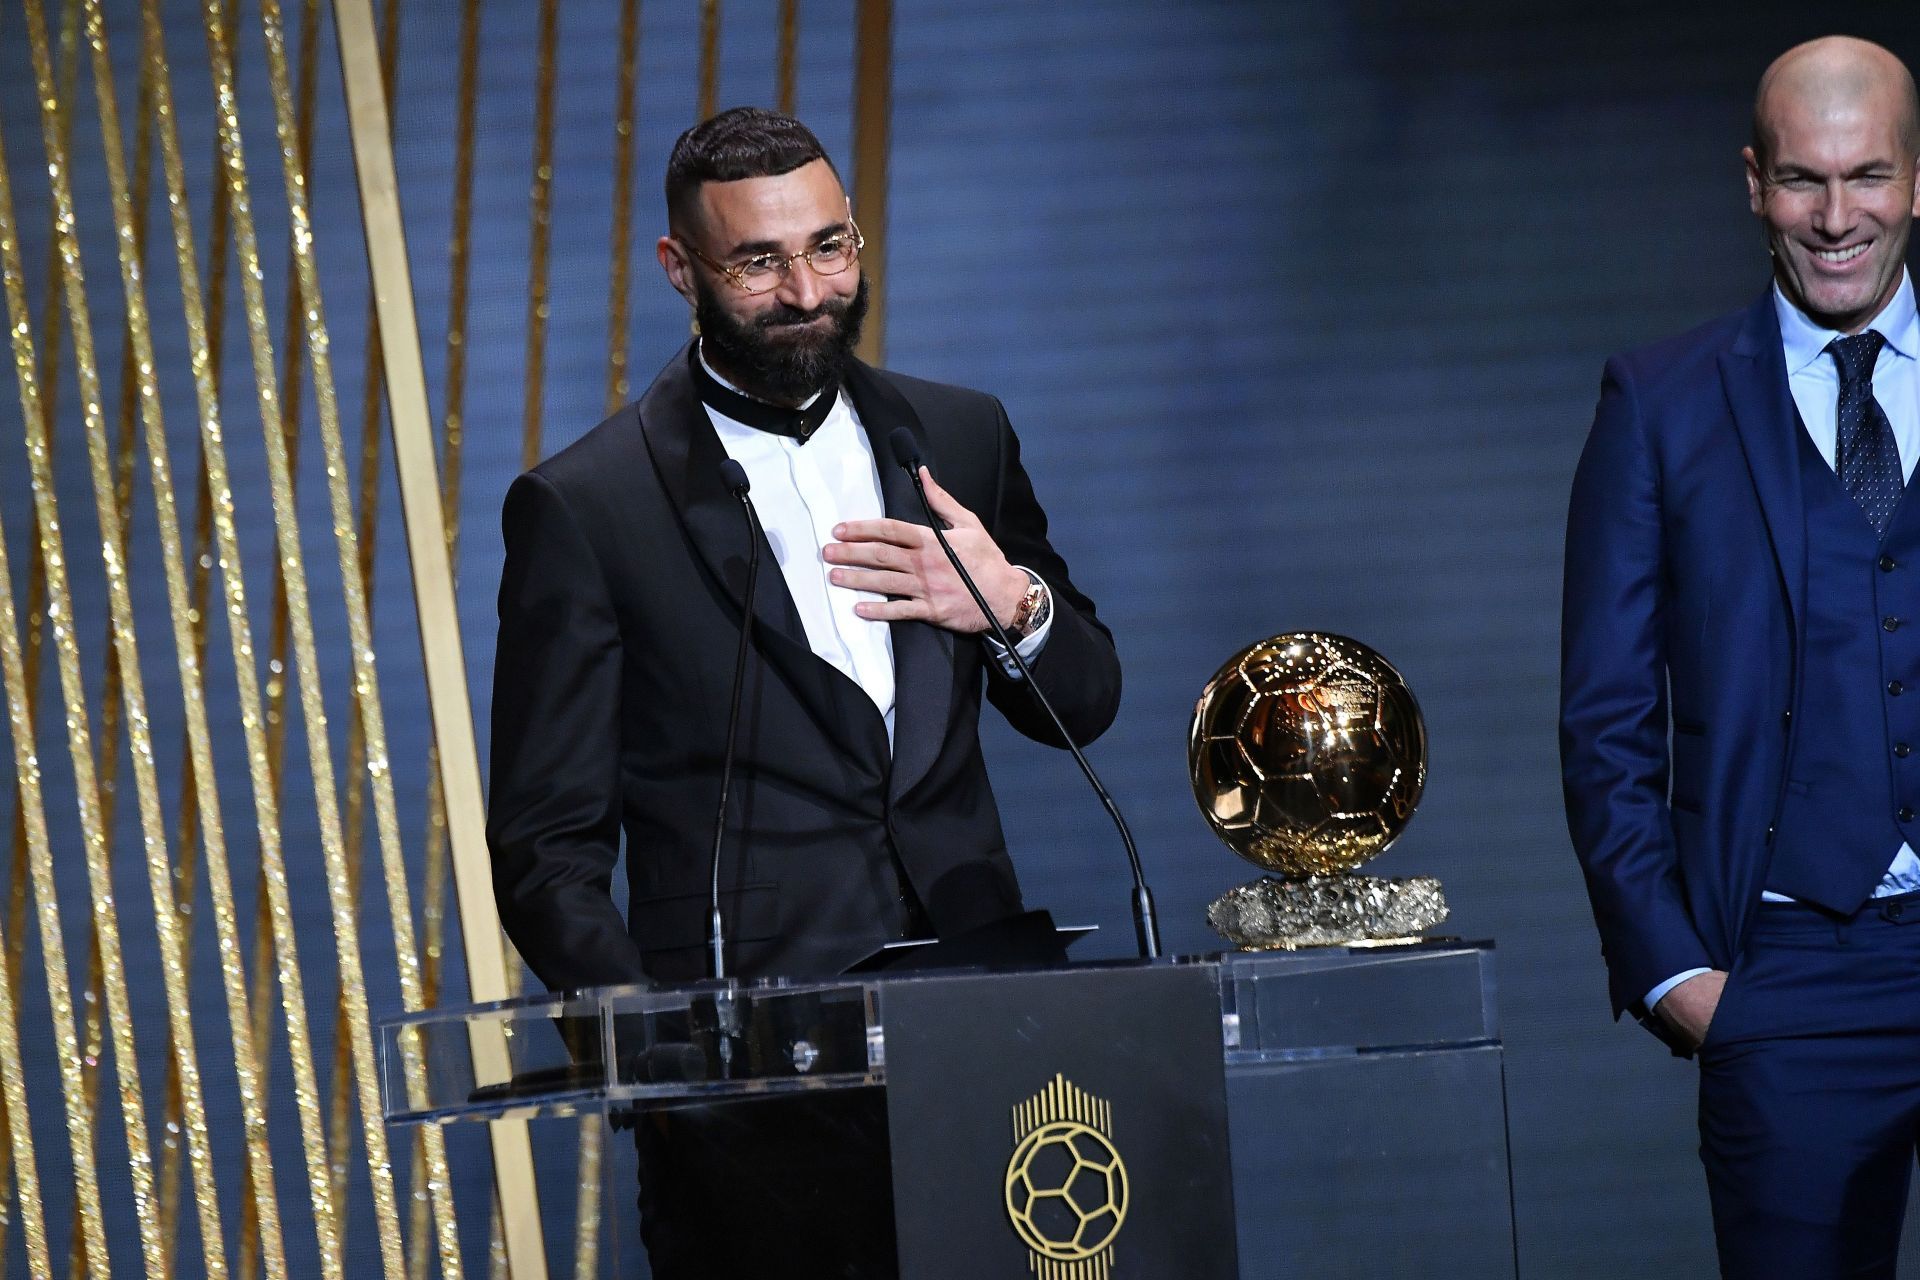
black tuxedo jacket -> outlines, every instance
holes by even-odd
[[[749,548],[744,514],[719,477],[725,453],[697,397],[683,349],[642,398],[512,484],[502,513],[507,555],[499,597],[488,823],[496,895],[506,932],[549,988],[698,978],[706,972],[709,859]],[[982,690],[1020,732],[1044,742],[1058,738],[1024,689],[988,658],[982,639],[912,622],[891,624],[897,688],[892,751],[880,713],[857,684],[813,653],[773,555],[763,538],[721,883],[731,973],[828,976],[910,929],[909,888],[938,934],[955,933],[1023,909],[976,734]],[[980,517],[1008,558],[1039,573],[1054,594],[1052,631],[1032,670],[1079,743],[1103,733],[1117,710],[1121,675],[1110,635],[1052,547],[1003,408],[994,397],[854,364],[844,382],[874,447],[887,515],[924,524],[916,496],[885,442],[904,425],[944,487]],[[630,899],[624,922],[609,891],[624,831]]]

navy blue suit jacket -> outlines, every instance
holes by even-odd
[[[1796,435],[1801,429],[1786,373],[1771,291],[1750,308],[1679,337],[1609,360],[1594,423],[1574,480],[1566,547],[1560,732],[1563,778],[1572,841],[1583,866],[1609,972],[1614,1009],[1644,1016],[1643,997],[1663,980],[1695,966],[1728,969],[1739,952],[1766,880],[1769,838],[1784,787],[1806,584],[1805,528]]]

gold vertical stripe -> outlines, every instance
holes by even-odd
[[[298,488],[304,378],[301,284],[290,241],[286,264],[285,303],[281,325],[281,372],[278,425],[290,462],[290,481],[296,494]],[[287,675],[291,625],[289,596],[282,563],[276,558],[273,571],[267,715],[270,736],[273,785],[276,800],[283,800],[289,683]],[[301,140],[297,150],[299,173],[311,173],[313,101],[317,82],[317,58],[305,58],[302,63],[297,110]],[[271,969],[263,962],[274,954],[270,896],[265,881],[268,871],[263,865],[257,895],[256,933],[261,981]],[[238,50],[238,1],[227,6],[224,33],[229,72]],[[304,0],[302,17],[303,47],[313,49],[318,21],[317,0]],[[335,1202],[341,1209],[339,1246],[344,1249],[348,1221],[344,1202],[336,1195]],[[328,1147],[335,1170],[347,1156]]]
[[[779,0],[776,106],[781,113],[791,115],[795,113],[797,74],[798,0]]]
[[[579,1194],[576,1207],[575,1280],[595,1280],[599,1273],[599,1247],[603,1137],[606,1121],[601,1114],[589,1114],[579,1119],[579,1157],[578,1164]]]
[[[285,269],[285,300],[281,324],[281,367],[279,428],[292,462],[289,470],[294,491],[298,489],[304,379],[301,283],[290,242]],[[280,562],[276,559],[273,570],[267,714],[272,752],[272,774],[276,800],[283,800],[289,683],[286,675],[291,624],[287,586]],[[302,55],[297,93],[298,165],[301,175],[312,174],[312,127],[317,79],[318,0],[303,0],[301,28]],[[266,882],[269,869],[263,864],[256,892],[256,993],[262,1043],[267,1041],[264,1013],[271,1000],[265,985],[274,949],[270,894]],[[337,1247],[344,1251],[350,1219],[347,1202],[341,1191],[350,1160],[337,1130],[330,1124],[328,1148],[334,1187],[334,1202],[339,1211]],[[238,51],[238,2],[234,0],[225,16],[226,51],[230,69]],[[336,1034],[333,1066],[338,1083],[340,1040]]]
[[[114,841],[119,729],[118,659],[112,644],[111,616],[104,621],[103,683],[100,704],[99,789],[102,812],[101,822],[111,866]],[[101,1074],[106,1055],[104,970],[97,924],[89,920],[85,989],[80,1004],[85,1101],[90,1110],[98,1107]],[[80,12],[77,0],[67,0],[62,12],[58,98],[49,104],[56,115],[63,148],[70,154],[78,67]],[[54,218],[49,239],[49,272],[45,283],[47,336],[55,351],[43,354],[43,385],[54,383],[57,366],[63,277],[60,268],[59,203],[50,197],[50,210]],[[69,1266],[69,1275],[77,1280],[87,1274],[87,1256],[76,1212]],[[46,417],[48,432],[58,435],[58,417],[50,403]],[[122,451],[126,446],[124,428],[131,424],[123,418]],[[123,555],[127,544],[123,537],[119,549]]]
[[[300,542],[287,447],[279,428],[278,389],[263,293],[259,250],[253,227],[228,41],[232,32],[222,21],[223,0],[203,0],[203,18],[215,95],[224,180],[238,257],[261,424],[266,447],[280,566],[292,592],[297,582],[301,616],[306,616]],[[250,737],[250,755],[262,840],[262,882],[274,941],[273,960],[280,981],[294,1085],[323,1272],[328,1280],[343,1280],[338,1223],[321,1121],[303,983],[298,964],[280,836],[271,728],[263,716],[258,751]],[[223,497],[215,503],[223,556],[229,565],[238,565],[222,454],[221,473],[212,480]],[[244,720],[259,704],[250,660],[238,663]],[[237,577],[229,579],[229,622],[237,637],[249,634],[244,610],[233,605]],[[323,714],[308,717],[319,722],[318,769],[326,764]],[[159,31],[158,0],[143,0],[148,23]],[[302,663],[303,699],[312,672]],[[311,692],[316,713],[318,689]]]
[[[359,543],[357,562],[371,615],[381,470],[380,434],[383,386],[379,359],[380,333],[376,299],[367,298],[363,371],[357,535]],[[349,718],[345,773],[345,850],[349,890],[355,902],[360,901],[365,830],[366,732],[358,688]],[[329,1149],[333,1152],[336,1201],[345,1202],[349,1167],[351,1082],[350,1030],[344,993],[336,999]],[[388,100],[392,102],[397,71],[400,0],[386,0],[379,55],[381,77]],[[302,75],[313,52],[303,22]],[[413,1133],[412,1148],[423,1151],[424,1130]],[[311,165],[305,167],[311,185]]]
[[[469,247],[478,74],[480,0],[465,0],[462,11],[452,224],[449,239],[449,291],[446,346],[446,404],[443,422],[443,527],[445,544],[450,560],[458,541],[469,273]],[[428,817],[424,856],[422,996],[428,1008],[439,1003],[444,946],[445,900],[448,868],[447,819],[437,747],[429,746]],[[427,1197],[420,1193],[426,1178],[424,1145],[416,1144],[413,1152],[411,1184],[415,1189],[409,1228],[409,1276],[417,1280],[426,1278]]]
[[[854,180],[853,207],[866,243],[861,255],[861,268],[870,288],[870,306],[858,353],[861,359],[876,365],[884,361],[886,309],[886,251],[892,67],[892,0],[858,0],[856,14],[855,87],[853,115]]]
[[[284,797],[284,767],[287,729],[289,605],[282,559],[274,557],[271,572],[269,640],[265,709],[269,776],[276,817]],[[286,374],[280,383],[277,427],[292,462],[289,473],[292,490],[297,492],[303,367],[300,360],[299,279],[289,251],[286,272],[287,304],[283,315],[281,341]],[[272,977],[278,970],[272,879],[278,866],[262,859],[256,884],[254,1006],[256,1043],[271,1045]],[[239,0],[227,0],[219,19],[221,68],[229,78],[237,75]],[[347,1222],[344,1203],[336,1196],[331,1201],[338,1209],[330,1248],[344,1251]],[[222,178],[217,185],[228,197],[223,210],[231,215],[230,184]],[[311,151],[301,151],[301,172],[310,169]],[[217,344],[223,335],[217,331],[212,337]],[[329,1160],[337,1158],[326,1147]]]
[[[556,72],[558,0],[541,0],[535,109],[534,169],[530,192],[530,272],[525,344],[522,456],[522,469],[530,469],[540,460],[546,331],[549,312],[549,264],[553,178],[553,108]]]
[[[640,0],[622,0],[619,40],[619,66],[614,137],[614,175],[609,296],[607,414],[611,414],[629,399],[629,292],[632,270],[632,194],[634,175],[634,132],[640,8]]]
[[[183,1149],[180,1137],[187,1119],[187,1102],[171,1030],[165,1068],[159,1185],[162,1249],[170,1267],[175,1264]],[[124,317],[119,378],[120,408],[115,489],[117,508],[123,514],[121,555],[126,559],[131,539],[130,519],[133,508],[135,414],[143,411],[139,343],[131,310]],[[148,261],[148,214],[151,183],[152,86],[145,62],[138,66],[131,185],[125,220],[131,231],[131,254],[144,280]],[[176,861],[170,873],[175,922],[179,935],[179,962],[183,972],[191,973],[191,909],[197,869],[196,844],[190,835],[176,842]],[[116,658],[109,664],[109,690],[119,678]],[[103,763],[117,751],[103,746]],[[112,703],[113,693],[104,694],[103,710]],[[112,805],[111,785],[103,799]]]
[[[51,1260],[47,1246],[36,1154],[33,1146],[18,1033],[17,1014],[12,994],[11,971],[4,948],[0,945],[0,1078],[0,1095],[5,1098],[4,1120],[9,1141],[5,1146],[11,1157],[10,1173],[15,1184],[30,1274],[37,1280],[51,1280]],[[11,614],[11,581],[0,553],[0,591],[8,595],[5,627],[11,636],[14,624]],[[30,744],[15,754],[17,768],[23,755],[32,765]]]
[[[443,524],[445,542],[450,554],[458,541],[464,415],[470,261],[471,201],[473,185],[481,0],[465,0],[462,17],[458,116],[455,144],[456,154],[451,233],[449,239],[449,292],[447,338]]]
[[[391,408],[396,462],[429,695],[438,744],[473,995],[478,1000],[497,998],[507,972],[497,915],[493,907],[484,838],[478,767],[438,484],[433,465],[430,421],[391,149],[387,142],[386,107],[372,56],[374,41],[368,0],[334,0],[370,270],[380,308],[383,358]],[[530,1144],[524,1120],[490,1124],[497,1190],[505,1213],[505,1241],[518,1280],[541,1280],[544,1262]],[[403,1000],[417,1008],[419,996],[404,864],[400,859],[382,726],[369,716],[370,753],[383,763],[375,794],[393,915],[410,932],[398,940]],[[507,1070],[505,1041],[496,1023],[470,1037],[476,1080],[502,1079]],[[410,1096],[425,1088],[415,1044],[403,1039],[403,1063]],[[352,588],[347,556],[352,526],[336,518],[342,541],[343,576]],[[443,1244],[455,1244],[450,1198],[441,1219]],[[365,611],[349,590],[349,624],[361,629]],[[430,1167],[441,1135],[427,1136]],[[457,1264],[457,1255],[443,1246],[443,1267]],[[338,443],[323,411],[323,435]],[[316,384],[324,391],[330,380],[316,370]],[[290,186],[289,201],[297,213],[303,211]],[[436,1180],[436,1196],[447,1186],[444,1174]],[[363,683],[375,690],[369,664]],[[368,1119],[377,1126],[376,1099]],[[377,713],[377,696],[367,706]]]
[[[11,1168],[21,1209],[25,1249],[33,1280],[52,1280],[52,1266],[47,1243],[22,1062],[17,1038],[15,940],[11,934],[2,953],[8,957],[6,973],[0,973],[0,1092],[5,1098]],[[24,838],[32,841],[34,864],[51,863],[36,752],[36,727],[30,712],[30,694],[13,604],[13,589],[4,536],[0,536],[0,685],[4,685],[15,768],[16,815]],[[0,226],[0,252],[3,256],[9,316],[24,319],[24,296],[9,210]],[[61,1053],[62,1073],[66,1077],[68,1054]],[[4,170],[0,168],[0,191],[7,186]],[[49,988],[54,984],[49,965]],[[93,1210],[98,1212],[97,1190]],[[28,397],[23,387],[23,408]]]
[[[701,0],[700,70],[699,77],[698,120],[706,120],[716,113],[719,70],[719,52],[721,28],[720,0]]]
[[[294,254],[290,245],[286,264],[285,299],[281,333],[281,424],[296,462],[294,470],[296,485],[299,476],[298,459],[304,386],[302,314],[306,306]],[[318,0],[301,0],[301,51],[296,98],[298,171],[311,184],[313,128],[317,75]],[[282,629],[287,625],[284,594],[276,600],[276,621]],[[285,660],[285,637],[283,633],[274,656]],[[342,1158],[336,1151],[336,1163]]]
[[[35,721],[46,579],[40,538],[31,537],[26,612],[28,635],[24,653],[19,635],[11,573],[0,535],[0,683],[6,695],[15,769],[7,932],[0,950],[7,968],[0,975],[0,1104],[10,1140],[0,1152],[0,1181],[11,1176],[17,1191],[30,1274],[37,1280],[51,1280],[52,1272],[15,1017],[23,989],[27,896],[32,866],[51,864],[40,782]],[[7,306],[14,327],[31,334],[10,209],[0,231]],[[70,139],[72,124],[64,105],[71,101],[77,70],[78,2],[69,0],[63,13],[60,109],[63,142]],[[43,312],[43,346],[58,347],[58,236],[48,234],[47,302]],[[51,389],[41,398],[29,380],[21,385],[22,413],[33,413],[32,399],[41,399],[42,425],[50,424],[55,402]],[[77,1238],[87,1237],[86,1196],[75,1194]],[[65,990],[64,960],[57,981],[51,960],[46,962],[49,994]],[[52,1001],[60,1046],[71,1047],[71,1033],[60,1033],[61,1001]],[[0,151],[0,192],[8,191],[4,152]],[[64,1088],[72,1054],[60,1052]],[[89,1138],[85,1172],[91,1172],[92,1152]],[[23,369],[32,369],[30,345]],[[51,429],[41,436],[51,449]],[[98,1221],[97,1190],[92,1219]],[[4,1223],[0,1223],[0,1244],[4,1244]]]
[[[228,268],[232,240],[229,184],[225,179],[223,144],[217,130],[214,140],[205,325],[211,383],[217,405],[223,367]],[[272,563],[269,596],[272,603],[266,695],[262,724],[269,809],[274,830],[278,833],[282,744],[284,735],[285,603],[277,557]],[[276,967],[268,859],[263,856],[258,869],[253,926],[253,971],[251,981],[252,1041],[264,1051],[271,1050]],[[244,1202],[235,1270],[251,1276],[260,1239],[253,1197]],[[234,76],[239,0],[226,0],[218,16],[220,56],[225,75]],[[259,1177],[249,1153],[245,1172],[250,1182]],[[263,1108],[267,1100],[269,1076],[263,1076],[260,1087]]]
[[[291,623],[284,562],[278,557],[273,561],[266,712],[273,794],[277,806],[283,800],[289,683],[287,676]],[[281,341],[283,367],[279,390],[278,428],[289,458],[290,492],[297,493],[300,475],[299,458],[304,367],[301,360],[302,342],[300,281],[289,243],[286,270],[286,303],[282,318]],[[273,870],[263,861],[256,891],[256,1028],[261,1044],[270,1042],[266,1012],[272,1001],[267,978],[276,970],[272,891],[268,882]],[[223,54],[227,73],[234,76],[238,47],[238,0],[229,0],[222,19]],[[348,1220],[345,1203],[336,1195],[333,1200],[339,1212],[334,1248],[344,1251]],[[301,118],[310,122],[312,92],[318,76],[302,77]],[[300,173],[311,170],[311,132],[298,152]],[[317,23],[317,0],[307,0],[302,20]],[[331,1169],[346,1157],[328,1147]]]
[[[20,784],[15,778],[6,938],[12,1001],[18,1007],[25,974],[26,913],[29,884],[27,833]],[[56,408],[59,337],[59,245],[56,210],[50,200],[41,337],[41,385],[45,388],[42,411],[51,450]],[[26,700],[22,710],[30,721],[38,716],[43,624],[45,620],[46,575],[38,537],[29,538],[28,582],[25,608],[28,630],[23,666]],[[59,114],[62,140],[70,144],[73,121],[68,106],[74,95],[78,64],[79,0],[67,0],[63,7],[60,40],[59,92],[53,105]],[[84,1255],[84,1236],[78,1220],[79,1205],[76,1200],[72,1258],[76,1264]],[[12,1146],[0,1146],[0,1189],[11,1175]],[[88,1043],[98,1042],[97,1018],[91,1006],[86,1009]],[[82,1060],[87,1094],[94,1092],[91,1065]],[[13,1122],[4,1092],[0,1092],[0,1115]],[[0,1212],[0,1248],[4,1248],[8,1223]]]

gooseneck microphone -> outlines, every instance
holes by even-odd
[[[750,483],[743,466],[731,457],[724,459],[719,469],[723,482],[742,507],[749,533],[749,553],[742,622],[732,683],[718,802],[713,834],[710,875],[711,879],[709,942],[713,978],[720,979],[727,977],[724,955],[724,927],[720,905],[720,867],[732,769],[734,764],[743,685],[754,611],[754,596],[762,537],[756,510],[749,495]]]
[[[1045,711],[1118,830],[1128,855],[1133,879],[1133,916],[1140,955],[1147,960],[1160,957],[1161,947],[1154,904],[1131,833],[1118,808],[1031,673],[1017,647],[995,615],[943,532],[941,520],[935,515],[920,474],[922,462],[913,434],[905,427],[895,427],[888,438],[896,462],[907,471],[934,536],[991,629],[993,636],[1005,649],[1039,706]]]

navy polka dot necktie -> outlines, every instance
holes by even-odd
[[[1836,470],[1848,494],[1857,502],[1878,535],[1884,533],[1904,489],[1904,473],[1890,422],[1873,394],[1872,375],[1885,339],[1872,330],[1834,340],[1825,350],[1832,354],[1839,371]]]

